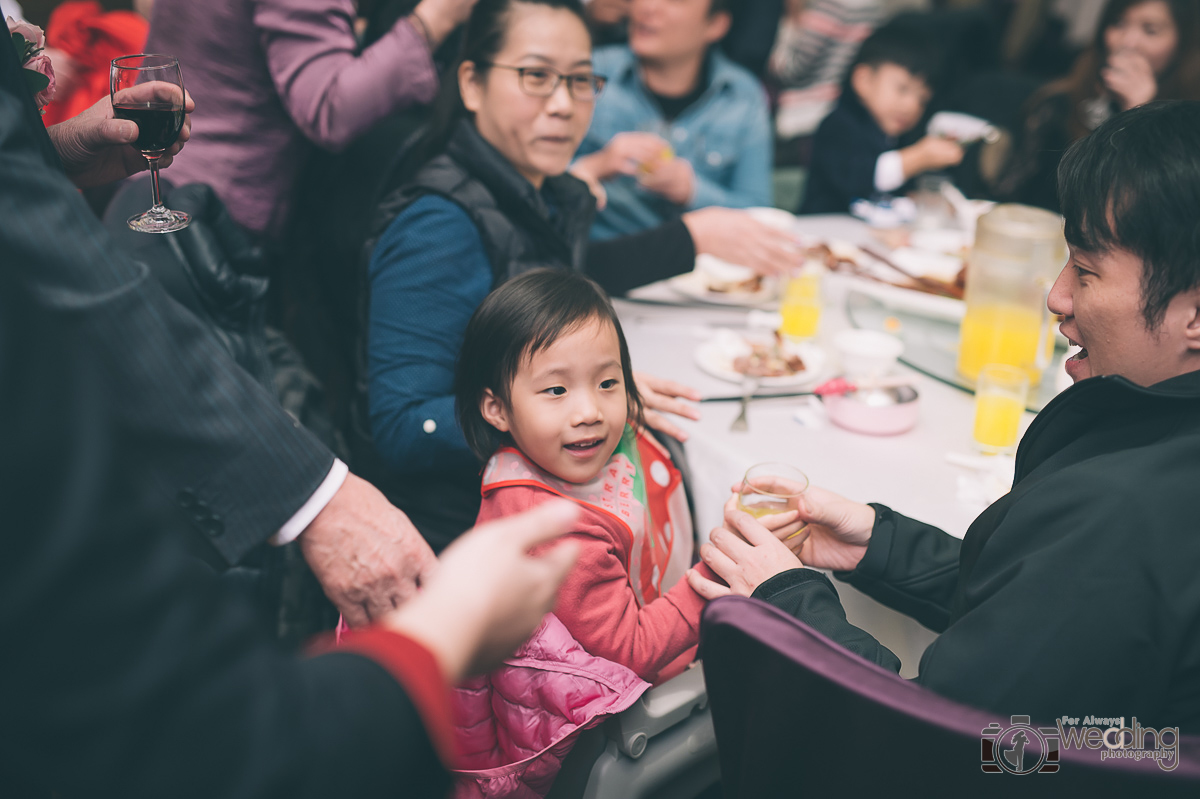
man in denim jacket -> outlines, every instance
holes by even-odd
[[[629,45],[600,48],[594,54],[595,71],[610,78],[572,172],[594,186],[601,184],[607,197],[592,229],[592,239],[604,239],[652,228],[689,210],[710,206],[743,207],[771,205],[772,138],[766,96],[757,79],[712,47],[727,33],[730,23],[729,0],[633,0],[629,25]]]

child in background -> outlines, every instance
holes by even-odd
[[[666,451],[641,429],[642,405],[633,380],[627,345],[610,301],[593,281],[568,270],[535,270],[508,281],[483,300],[467,327],[456,372],[456,413],[469,446],[486,463],[478,523],[517,513],[559,496],[576,501],[585,511],[570,537],[579,543],[579,560],[561,587],[556,611],[504,667],[458,691],[455,700],[465,772],[476,781],[511,779],[510,767],[535,752],[561,759],[563,735],[599,722],[599,716],[627,708],[646,687],[681,673],[694,658],[704,600],[683,579],[693,559],[692,527],[681,477]],[[546,773],[522,776],[526,788],[538,793]]]
[[[936,42],[910,25],[893,23],[879,29],[863,43],[836,107],[821,124],[816,133],[805,198],[800,209],[801,214],[847,213],[853,200],[896,191],[915,175],[957,165],[963,158],[963,148],[955,141],[927,135],[908,147],[899,148],[899,138],[913,129],[921,120],[938,76],[940,56]]]

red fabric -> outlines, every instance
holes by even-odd
[[[108,94],[111,60],[119,56],[142,53],[150,25],[143,17],[131,11],[104,11],[100,3],[93,0],[67,0],[56,7],[51,14],[46,31],[47,46],[63,51],[75,61],[75,75],[71,86],[60,85],[54,101],[47,105],[43,119],[47,126],[77,115]]]
[[[335,651],[356,653],[375,661],[388,670],[401,685],[421,716],[430,739],[447,769],[454,769],[459,760],[451,707],[451,691],[432,653],[420,643],[399,633],[375,626],[355,630],[339,630],[337,642],[332,636],[314,646],[314,654]]]
[[[586,507],[574,531],[563,537],[577,542],[580,548],[579,560],[561,588],[555,612],[572,636],[591,654],[624,665],[645,680],[656,685],[678,674],[694,659],[698,636],[700,614],[706,602],[683,579],[659,598],[640,608],[630,584],[627,569],[630,541],[623,525],[610,515]],[[477,522],[481,523],[523,512],[556,497],[549,490],[527,485],[511,485],[486,492]],[[703,564],[696,567],[708,578],[717,579]]]

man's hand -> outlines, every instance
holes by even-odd
[[[106,96],[78,115],[47,129],[68,176],[80,188],[94,187],[120,180],[149,168],[149,164],[143,155],[132,146],[139,133],[136,122],[115,119],[110,98]],[[190,113],[196,108],[193,100],[185,91],[185,120],[176,143],[159,158],[160,169],[169,166],[174,154],[178,153],[190,136]],[[149,87],[154,85],[149,83],[141,86]]]
[[[634,378],[637,389],[643,400],[645,411],[645,421],[647,426],[683,442],[687,440],[688,434],[662,414],[669,413],[695,420],[700,418],[700,410],[680,400],[684,399],[698,402],[701,398],[697,390],[676,382],[640,372],[634,372]]]
[[[1111,54],[1106,65],[1101,71],[1101,77],[1106,87],[1114,96],[1121,110],[1127,110],[1148,103],[1156,97],[1158,89],[1156,78],[1148,60],[1142,55],[1132,50],[1121,50]]]
[[[646,174],[667,160],[673,158],[673,150],[668,142],[655,134],[642,132],[623,132],[616,135],[600,150],[578,159],[571,169],[572,173],[584,180],[593,179],[601,182],[609,180],[619,175],[637,176]]]
[[[639,184],[645,189],[661,196],[678,206],[685,206],[691,203],[696,189],[696,179],[692,164],[679,156],[649,164],[648,170],[639,176]]]
[[[852,501],[820,487],[810,486],[799,499],[797,509],[760,518],[758,522],[780,539],[806,564],[813,567],[847,572],[857,567],[867,549],[875,521],[875,510],[868,505]],[[734,520],[742,513],[737,507],[737,494],[740,484],[732,487],[735,493],[726,504],[724,511],[725,524],[731,530],[736,529]]]
[[[384,617],[383,625],[420,641],[435,655],[448,681],[453,685],[467,675],[488,672],[525,640],[553,608],[559,587],[574,564],[579,550],[573,542],[563,543],[531,557],[529,550],[569,531],[579,512],[577,504],[554,499],[528,512],[486,524],[464,534],[443,553],[437,573],[422,588],[420,594],[397,611]]]
[[[777,275],[799,267],[803,264],[804,254],[794,236],[756,220],[747,211],[718,207],[708,207],[683,214],[682,220],[690,232],[696,254],[706,253],[729,262],[743,265],[762,275]]]
[[[302,533],[299,540],[305,558],[329,598],[352,627],[362,626],[390,612],[415,594],[419,586],[431,576],[437,562],[429,546],[405,515],[389,503],[376,487],[350,473],[335,496]]]
[[[633,0],[592,0],[584,6],[591,21],[602,26],[616,25],[628,18]]]
[[[803,565],[786,545],[770,531],[747,513],[739,511],[733,516],[733,529],[717,528],[710,533],[710,542],[700,548],[700,558],[728,585],[722,585],[706,578],[693,569],[687,572],[688,582],[699,595],[709,600],[732,594],[748,597],[765,581],[776,575]]]
[[[580,170],[573,168],[569,170],[572,175],[581,180],[584,181],[595,200],[597,210],[602,210],[606,207],[607,201],[607,193],[600,181],[584,169]]]

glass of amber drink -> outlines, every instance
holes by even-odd
[[[974,440],[976,447],[981,451],[988,454],[1009,453],[1015,451],[1021,419],[1024,412],[1030,380],[1026,370],[1005,364],[987,364],[980,369],[976,390]]]
[[[738,508],[757,518],[796,509],[800,498],[808,488],[809,482],[807,476],[797,468],[782,463],[762,463],[750,467],[745,474],[739,491]]]

